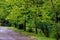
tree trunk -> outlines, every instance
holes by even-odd
[[[58,27],[57,22],[58,24],[57,19],[57,12],[53,3],[53,0],[51,0],[51,2],[54,14],[55,14],[54,20],[55,22],[56,34],[56,40],[59,40],[58,35]]]
[[[34,17],[34,19],[35,29],[36,35],[38,32],[37,27],[36,18],[37,14],[35,12]]]
[[[37,22],[36,21],[37,12],[34,12],[35,14],[34,15],[35,32],[36,32],[36,35],[38,33],[38,30],[37,30]],[[31,0],[32,2],[33,6],[35,2],[34,0]],[[38,5],[37,6],[38,6]],[[38,8],[38,7],[37,7]]]
[[[25,19],[23,27],[25,32],[26,30],[26,21]]]
[[[45,36],[48,37],[49,37],[49,32],[47,26],[46,29],[44,29]]]

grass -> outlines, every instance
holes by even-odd
[[[53,38],[49,38],[42,36],[44,35],[32,33],[21,30],[18,29],[14,27],[8,27],[8,29],[13,30],[17,32],[19,32],[26,36],[30,36],[37,39],[38,40],[57,40]]]

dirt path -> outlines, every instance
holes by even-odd
[[[13,31],[14,30],[8,30],[7,27],[1,27],[0,30],[0,40],[34,40],[34,38],[30,38],[22,35],[18,33]]]

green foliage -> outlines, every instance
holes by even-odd
[[[23,28],[23,27],[21,27],[21,25],[19,26],[19,24],[24,24],[24,22],[26,20],[26,27],[32,27],[30,28],[29,31],[32,31],[32,29],[31,28],[35,28],[35,23],[34,22],[35,22],[35,18],[36,18],[36,25],[37,25],[38,29],[41,29],[43,31],[43,29],[48,30],[48,33],[50,33],[52,35],[57,32],[55,32],[55,28],[54,28],[55,25],[54,25],[54,13],[52,9],[51,1],[50,0],[0,0],[0,22],[1,24],[5,24],[5,23],[8,24],[8,27],[10,25],[10,26],[14,26],[20,29],[20,27]],[[60,31],[59,30],[60,30],[60,14],[59,14],[60,13],[60,0],[53,0],[57,12],[57,20],[58,20],[58,24],[57,24],[59,27],[58,31],[59,31],[59,35],[60,35]],[[46,25],[47,25],[47,29],[46,29]],[[42,24],[45,24],[42,26]],[[7,21],[9,22],[7,23]],[[52,32],[52,33],[49,32]],[[36,14],[36,15],[35,15]],[[34,15],[35,15],[35,16]],[[3,20],[2,20],[3,19]],[[5,21],[5,22],[4,21]],[[9,23],[9,24],[8,23]],[[53,33],[53,34],[52,34]]]

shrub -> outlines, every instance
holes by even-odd
[[[18,29],[23,29],[23,24],[18,24]]]
[[[28,30],[28,32],[33,32],[33,28],[31,27],[29,27]]]

